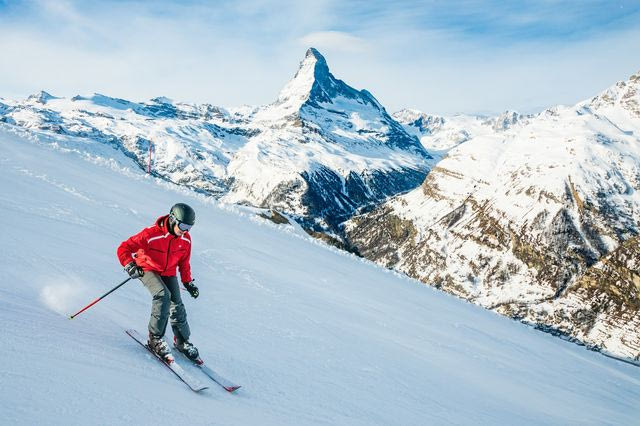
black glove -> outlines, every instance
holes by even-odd
[[[193,298],[197,298],[199,296],[199,292],[198,287],[194,284],[194,280],[193,280],[189,282],[184,282],[183,285],[185,288]]]
[[[133,261],[131,262],[125,266],[124,270],[128,273],[130,277],[134,279],[142,277],[144,274],[144,270]]]

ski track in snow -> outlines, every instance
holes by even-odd
[[[640,417],[640,370],[519,324],[305,237],[291,227],[262,224],[241,208],[221,205],[204,197],[132,171],[126,158],[111,150],[112,160],[99,151],[66,149],[64,136],[45,140],[23,137],[9,126],[0,125],[2,153],[0,206],[6,217],[0,254],[5,284],[0,290],[1,351],[0,376],[0,413],[5,424],[277,424],[382,424],[633,424]],[[202,293],[196,301],[183,294],[195,343],[211,368],[243,387],[233,396],[214,386],[198,395],[192,392],[123,332],[126,327],[145,331],[150,307],[149,295],[138,281],[131,281],[71,322],[67,317],[126,278],[114,252],[121,240],[149,225],[176,201],[186,201],[196,209],[199,221],[193,230],[193,272]],[[205,382],[206,378],[195,367],[182,362],[184,368]]]

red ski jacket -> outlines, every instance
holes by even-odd
[[[117,250],[117,255],[121,264],[125,266],[133,260],[146,271],[153,271],[162,276],[176,276],[176,267],[179,267],[182,283],[192,281],[190,266],[191,242],[190,234],[186,231],[180,238],[169,232],[167,223],[169,215],[159,217],[153,226],[146,228],[121,243]]]

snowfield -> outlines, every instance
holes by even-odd
[[[0,259],[4,284],[0,289],[0,384],[0,416],[2,424],[186,424],[261,425],[342,424],[346,425],[499,424],[637,424],[640,417],[640,368],[607,358],[487,311],[306,237],[295,227],[268,223],[248,210],[222,205],[205,197],[148,176],[119,151],[89,140],[22,130],[0,124],[0,207],[4,216]],[[191,391],[123,332],[132,327],[145,334],[151,299],[139,281],[130,282],[72,321],[67,317],[127,277],[114,255],[119,243],[166,212],[178,200],[194,206],[198,219],[193,231],[192,271],[202,294],[196,301],[183,292],[195,343],[212,369],[243,386],[236,394],[228,394],[214,384],[199,395]],[[205,382],[207,377],[182,361],[184,367]]]

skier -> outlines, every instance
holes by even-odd
[[[170,209],[170,213],[157,219],[154,225],[144,229],[121,243],[117,250],[117,255],[126,272],[133,278],[139,278],[152,295],[151,315],[148,327],[149,332],[148,345],[156,353],[163,358],[170,356],[171,351],[164,338],[167,323],[170,320],[174,336],[174,344],[177,349],[191,359],[196,360],[199,356],[197,348],[189,342],[190,332],[185,308],[181,298],[180,289],[176,275],[176,268],[179,268],[182,284],[193,298],[198,298],[199,291],[192,278],[190,269],[191,239],[189,231],[195,222],[195,211],[185,203],[177,203]]]

